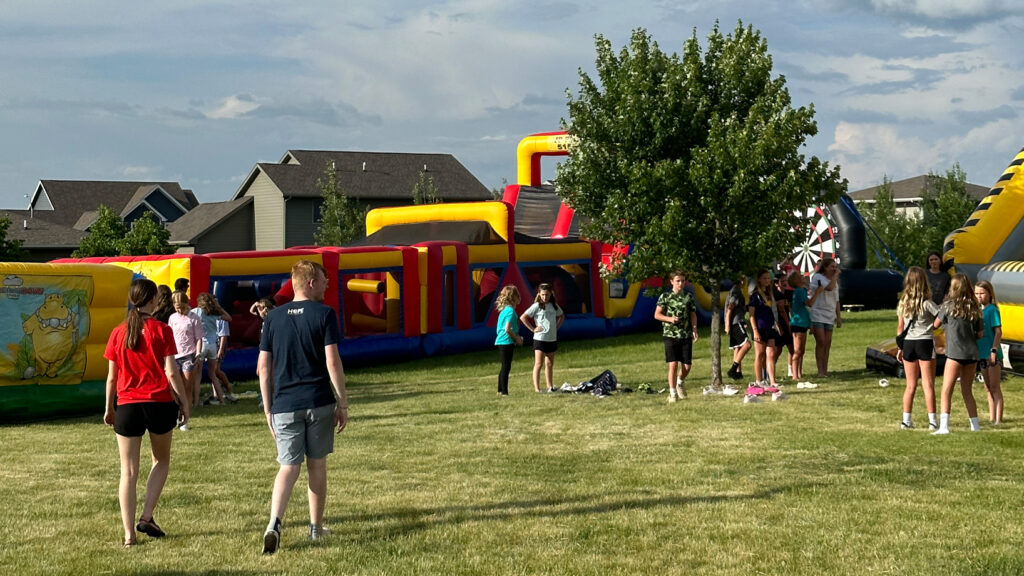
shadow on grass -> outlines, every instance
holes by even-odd
[[[805,483],[797,485],[787,485],[741,494],[729,494],[686,496],[671,495],[665,496],[622,494],[609,500],[609,495],[541,498],[530,500],[508,501],[481,504],[392,509],[376,513],[330,516],[329,521],[335,526],[353,526],[361,523],[384,524],[371,530],[363,530],[354,535],[353,540],[378,542],[383,533],[388,537],[405,535],[441,526],[483,521],[505,521],[523,518],[555,518],[580,517],[619,511],[646,510],[658,508],[745,501],[769,500],[780,494],[819,488],[824,483]]]

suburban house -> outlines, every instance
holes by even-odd
[[[45,261],[68,256],[75,250],[96,218],[99,207],[103,204],[117,213],[129,225],[147,211],[153,213],[159,221],[169,226],[200,205],[191,190],[183,189],[178,183],[168,182],[82,181],[62,180],[41,180],[32,195],[27,210],[0,210],[0,215],[5,214],[13,221],[8,231],[8,239],[22,241],[31,261]]]
[[[924,193],[936,186],[940,177],[927,175],[918,176],[890,183],[890,187],[897,212],[910,216],[919,217]],[[881,187],[880,185],[849,193],[849,196],[858,203],[874,204],[875,197]],[[974,184],[966,183],[966,191],[969,196],[979,202],[989,193],[989,188]]]
[[[445,202],[490,200],[493,196],[486,187],[450,154],[388,153],[337,151],[290,150],[276,163],[258,163],[234,195],[233,202],[251,197],[255,236],[254,249],[270,250],[314,244],[313,236],[319,225],[322,196],[317,183],[328,169],[333,169],[340,187],[346,195],[368,208],[411,204],[412,190],[423,173],[432,178],[440,199]]]

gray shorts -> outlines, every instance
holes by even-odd
[[[188,355],[186,356],[178,357],[175,359],[178,366],[181,371],[190,373],[194,371],[196,367],[195,355]]]
[[[300,465],[306,456],[313,459],[321,459],[333,452],[334,442],[333,418],[335,407],[335,403],[311,409],[284,413],[274,413],[272,416],[278,454],[277,460],[282,465]]]
[[[813,322],[812,320],[811,325],[811,329],[819,329],[830,332],[834,330],[834,325],[831,323]]]
[[[217,360],[218,358],[217,349],[214,347],[208,347],[204,344],[199,360],[203,362],[211,360]]]

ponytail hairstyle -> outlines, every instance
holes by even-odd
[[[549,301],[554,307],[557,312],[559,308],[556,301],[556,296],[554,290],[550,284],[546,283],[542,283],[537,286],[537,291],[534,302],[538,304],[541,309],[546,309],[546,303],[541,300],[540,293],[546,290],[549,294]]]
[[[142,313],[139,308],[145,306],[151,302],[157,294],[158,290],[156,284],[151,280],[144,278],[138,278],[132,282],[129,294],[129,301],[131,305],[127,313],[125,349],[135,350],[139,344],[145,320],[150,314]]]
[[[208,292],[202,292],[197,299],[197,305],[205,314],[213,316],[219,315],[222,313],[222,309],[216,299]]]

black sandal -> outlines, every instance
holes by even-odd
[[[153,518],[146,520],[140,518],[136,526],[136,530],[154,538],[162,538],[167,534],[156,524]]]

